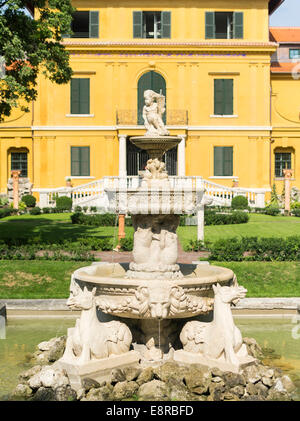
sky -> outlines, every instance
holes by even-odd
[[[270,26],[280,26],[293,27],[297,26],[300,27],[300,0],[285,0],[283,4],[271,15],[270,20]]]

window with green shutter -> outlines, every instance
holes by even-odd
[[[71,78],[71,114],[90,114],[90,78]]]
[[[219,147],[214,147],[214,176],[233,176],[233,147],[221,147],[217,146]]]
[[[164,11],[160,12],[154,11],[146,11],[148,12],[140,11],[133,11],[133,38],[151,38],[155,39],[160,38],[171,38],[171,11]]]
[[[214,115],[233,115],[233,79],[214,79]]]
[[[243,39],[244,35],[244,25],[243,12],[205,12],[205,35],[206,39]]]
[[[70,36],[73,38],[99,38],[99,11],[77,11],[72,14],[73,19],[72,22],[71,27],[73,34]],[[68,38],[68,35],[63,36]]]
[[[71,147],[71,176],[90,176],[90,147]]]

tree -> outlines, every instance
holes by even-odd
[[[69,54],[62,44],[62,34],[70,33],[72,14],[75,10],[71,4],[71,0],[0,0],[0,55],[2,59],[2,69],[0,81],[0,121],[11,114],[13,107],[19,107],[24,111],[29,111],[29,103],[37,98],[37,78],[39,73],[43,74],[52,81],[58,84],[65,84],[71,79],[72,70],[69,64]]]

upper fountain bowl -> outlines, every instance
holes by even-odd
[[[169,150],[175,147],[180,143],[182,139],[177,136],[139,136],[135,137],[131,137],[130,140],[133,144],[141,149],[146,150],[148,153],[150,158],[155,158],[162,159],[162,156]]]

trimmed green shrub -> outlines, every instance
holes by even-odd
[[[296,208],[292,210],[292,212],[294,216],[299,217],[300,217],[300,209]]]
[[[42,207],[42,212],[45,214],[50,214],[51,212],[51,208],[49,207],[44,207],[43,209]]]
[[[243,255],[244,251],[243,246],[241,242],[238,238],[229,238],[227,239],[221,239],[216,241],[208,250],[212,253],[208,259],[218,261],[243,261]]]
[[[280,212],[280,210],[278,206],[274,205],[272,205],[265,207],[264,212],[267,215],[275,216],[279,214]]]
[[[0,207],[2,207],[8,205],[8,198],[6,197],[0,197]]]
[[[243,210],[248,209],[248,200],[245,196],[239,195],[232,198],[231,205],[232,209],[241,209]]]
[[[211,253],[209,257],[210,260],[221,261],[240,261],[244,260],[253,261],[300,261],[300,236],[287,237],[287,238],[268,237],[256,238],[258,237],[231,238],[218,240],[212,244],[207,246],[207,250]]]
[[[42,213],[40,208],[38,207],[34,207],[30,209],[29,212],[31,215],[40,215]]]
[[[249,217],[248,213],[239,211],[234,211],[230,214],[226,213],[218,213],[213,211],[207,210],[204,213],[204,219],[205,225],[220,225],[237,224],[246,223],[249,221]]]
[[[17,209],[9,208],[0,208],[0,219],[3,218],[4,218],[8,216],[14,215],[18,213],[18,210]]]
[[[79,205],[75,206],[75,210],[74,208],[75,212],[81,212],[82,210],[81,206],[80,207]]]
[[[120,245],[122,250],[125,251],[132,251],[133,249],[133,238],[131,237],[127,237],[129,238],[121,238],[120,241]]]
[[[34,196],[30,195],[24,195],[21,200],[25,203],[27,207],[31,208],[35,207],[36,202],[36,198]]]
[[[89,237],[85,238],[79,238],[78,241],[81,249],[83,248],[87,250],[100,251],[108,251],[112,250],[113,246],[113,242],[111,238],[102,238],[92,237]]]
[[[199,240],[190,240],[188,244],[185,247],[185,251],[189,252],[193,251],[197,252],[199,251],[206,250],[205,246],[203,241]]]
[[[78,224],[96,226],[115,226],[115,225],[117,221],[117,215],[107,213],[105,214],[101,214],[89,215],[79,212],[75,213],[71,215],[71,220],[73,224]]]
[[[72,198],[65,196],[61,196],[56,198],[56,208],[61,211],[71,211],[72,207]]]

